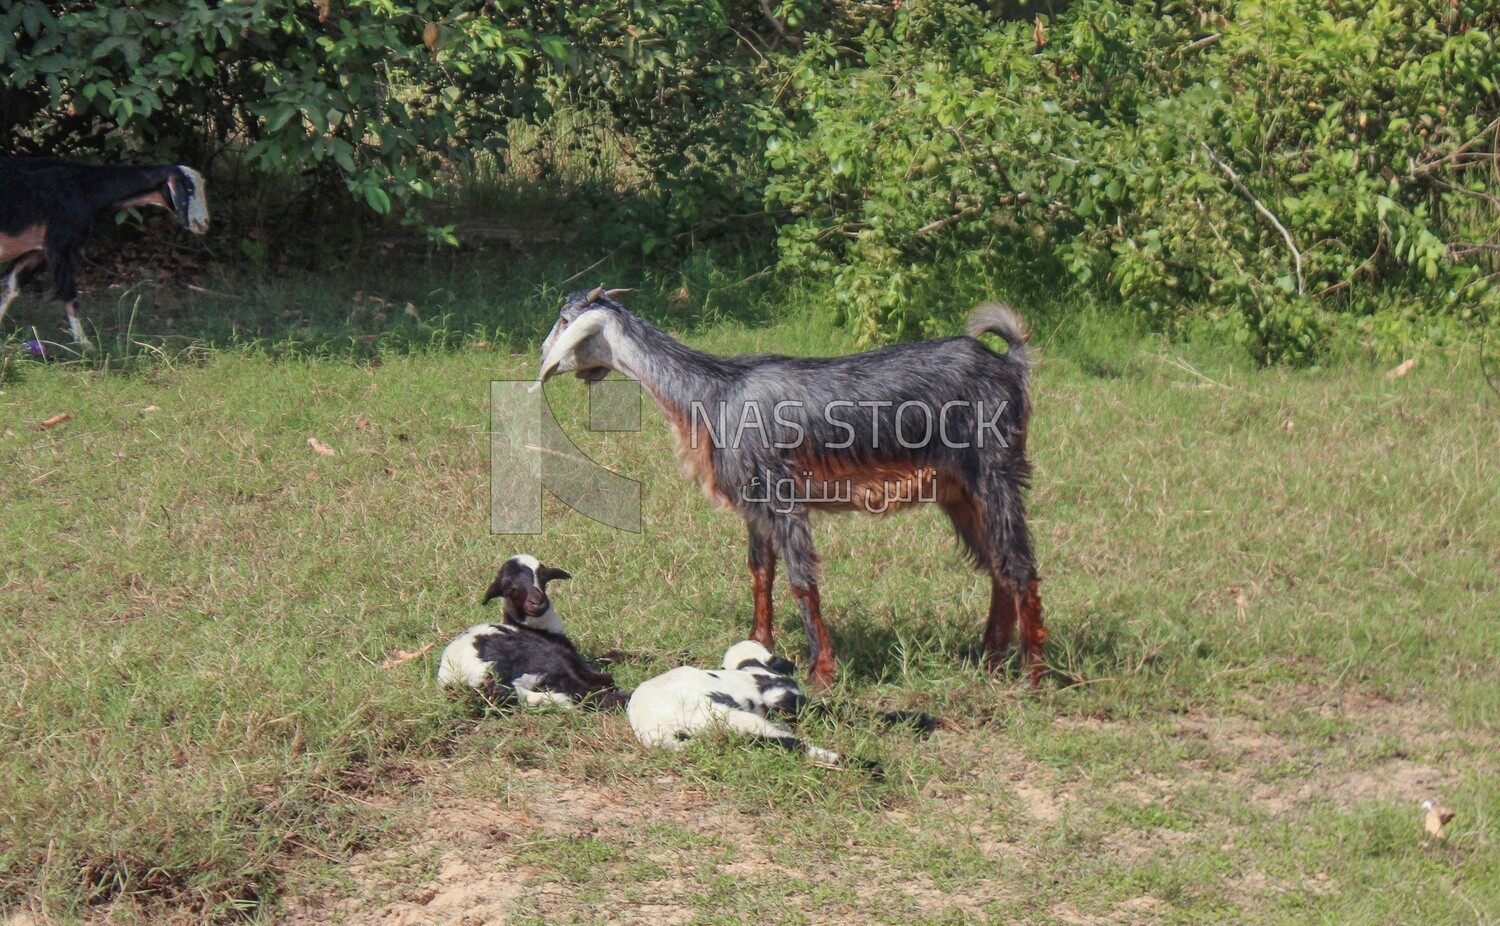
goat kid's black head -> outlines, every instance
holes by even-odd
[[[555,374],[572,372],[585,381],[593,382],[605,377],[615,363],[609,333],[611,318],[625,310],[615,299],[632,291],[628,289],[607,289],[602,284],[593,290],[575,292],[567,298],[556,322],[542,345],[542,364],[533,390]]]
[[[205,234],[210,226],[206,192],[206,183],[197,171],[183,165],[176,165],[169,171],[162,194],[169,208],[174,214],[182,227],[197,235]]]
[[[523,554],[512,557],[504,563],[487,589],[482,603],[486,604],[496,598],[503,598],[509,605],[509,614],[523,624],[529,619],[543,617],[552,607],[546,592],[548,582],[573,578],[568,572],[544,565],[533,557]]]

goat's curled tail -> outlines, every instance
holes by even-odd
[[[1029,354],[1027,345],[1028,331],[1021,315],[1005,304],[992,302],[977,306],[970,315],[966,330],[969,337],[977,339],[986,332],[995,333],[1006,341],[1009,348],[1006,357],[1024,365],[1029,365]]]

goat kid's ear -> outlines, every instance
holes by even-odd
[[[767,668],[771,671],[778,674],[790,676],[794,674],[796,670],[796,666],[791,660],[778,656],[772,656],[768,663]]]
[[[572,578],[571,574],[564,570],[542,565],[538,573],[538,580],[544,586],[548,583],[555,580],[567,580]]]
[[[499,597],[507,597],[514,591],[514,585],[512,581],[508,580],[503,580],[498,577],[488,587],[481,604],[487,604],[492,600]]]

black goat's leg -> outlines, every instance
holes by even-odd
[[[806,588],[792,587],[792,593],[799,607],[808,640],[809,665],[809,688],[816,690],[828,689],[833,683],[835,665],[832,642],[821,616],[819,591],[815,582]]]
[[[1047,633],[1042,621],[1041,603],[1037,591],[1037,566],[1024,513],[1025,468],[1023,460],[1018,468],[995,468],[984,474],[978,486],[987,536],[987,553],[993,582],[991,608],[985,635],[985,647],[991,668],[999,668],[1019,624],[1023,671],[1027,671],[1030,687],[1037,687],[1044,671],[1043,646]]]
[[[86,335],[77,314],[76,299],[66,302],[65,307],[71,333],[75,342],[85,349],[90,349],[94,347],[93,343]]]
[[[85,348],[92,348],[93,344],[84,333],[83,327],[77,315],[77,304],[78,291],[74,278],[74,266],[77,256],[76,247],[66,244],[59,246],[49,245],[47,259],[52,271],[54,294],[58,299],[64,302],[70,329],[74,341]]]
[[[774,544],[770,536],[751,526],[749,542],[749,564],[752,580],[754,604],[753,628],[750,638],[770,649],[774,640],[774,609],[772,593],[775,577],[776,557]]]

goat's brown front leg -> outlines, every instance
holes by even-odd
[[[769,537],[763,538],[752,532],[750,539],[749,564],[752,580],[754,604],[754,622],[750,639],[770,648],[774,639],[774,611],[772,591],[774,583],[776,562],[773,542]]]
[[[834,675],[834,660],[831,640],[821,617],[819,592],[815,583],[804,589],[793,587],[792,593],[798,604],[808,641],[809,653],[809,688],[817,690],[831,687]]]

